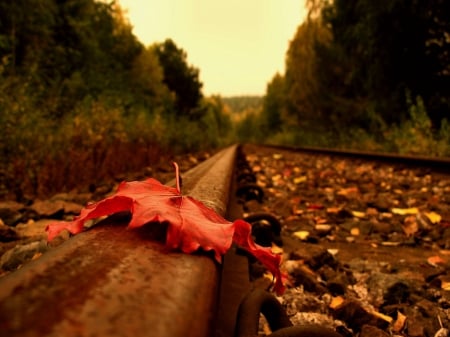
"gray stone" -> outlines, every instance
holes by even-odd
[[[34,242],[27,244],[23,245],[19,245],[7,251],[1,256],[0,261],[0,268],[7,271],[15,270],[21,265],[30,260],[37,254],[44,253],[48,248],[45,240]]]

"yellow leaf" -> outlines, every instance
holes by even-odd
[[[263,278],[266,279],[273,281],[274,279],[274,278],[273,274],[269,272],[265,272],[263,275]]]
[[[358,227],[354,227],[353,229],[352,227],[350,232],[352,236],[359,236],[360,234],[360,229]]]
[[[441,288],[444,290],[449,291],[450,289],[450,282],[448,282],[442,281],[441,284]]]
[[[275,244],[273,242],[272,245],[271,250],[273,254],[283,254],[283,249]]]
[[[389,323],[391,323],[393,320],[393,318],[389,316],[383,314],[377,311],[372,311],[371,313],[375,316],[384,320]]]
[[[358,211],[351,211],[352,215],[357,218],[364,218],[366,217],[366,213]]]
[[[391,211],[392,213],[400,215],[414,215],[419,213],[419,212],[418,208],[406,208],[404,209],[400,208],[392,208]]]
[[[334,256],[335,256],[337,255],[339,251],[338,249],[334,249],[330,248],[331,249],[327,249],[328,253],[329,253]]]
[[[331,309],[335,309],[342,305],[344,303],[345,299],[341,296],[336,296],[338,297],[333,297],[331,301],[329,306]]]
[[[305,176],[300,176],[302,177],[298,177],[294,178],[294,182],[295,184],[299,184],[307,181],[307,177]]]
[[[294,232],[293,235],[301,240],[306,240],[309,235],[309,231],[296,231],[298,232]]]
[[[446,276],[443,275],[438,278],[440,280],[441,284],[441,289],[448,291],[450,290],[450,277]]]
[[[442,218],[441,215],[438,214],[434,212],[425,212],[425,214],[427,217],[431,222],[431,223],[436,224],[440,222]]]

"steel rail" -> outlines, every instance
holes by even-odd
[[[405,155],[390,153],[349,150],[315,147],[288,146],[269,144],[262,145],[255,145],[283,150],[309,153],[314,154],[326,155],[343,157],[357,159],[370,160],[384,162],[394,164],[403,164],[411,167],[426,168],[445,173],[450,173],[450,158],[446,157],[434,157],[419,155]]]
[[[208,255],[203,253],[190,255],[167,250],[163,244],[164,228],[150,230],[148,225],[136,230],[126,230],[127,217],[112,216],[90,230],[74,237],[18,270],[0,279],[0,335],[9,337],[62,336],[66,337],[79,336],[105,336],[200,337],[211,336],[214,328],[221,267]],[[194,196],[224,216],[227,206],[230,186],[236,156],[237,144],[223,150],[183,175],[183,190],[185,195]]]

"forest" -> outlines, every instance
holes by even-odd
[[[419,0],[415,1],[397,0],[382,2],[367,0],[307,0],[308,18],[300,24],[286,51],[286,68],[283,74],[276,73],[269,82],[260,112],[248,115],[242,123],[254,125],[253,130],[258,130],[250,137],[255,141],[264,141],[294,145],[307,145],[438,156],[450,156],[450,8],[444,0]]]
[[[308,145],[442,156],[450,156],[449,94],[450,58],[450,14],[444,0],[392,0],[387,3],[367,0],[307,0],[308,18],[298,26],[285,55],[285,71],[267,79],[267,89],[263,96],[220,97],[203,95],[200,69],[189,63],[188,52],[171,39],[145,46],[137,39],[123,10],[116,1],[72,0],[0,0],[0,191],[0,198],[13,197],[20,200],[26,195],[46,195],[142,168],[172,154],[216,149],[235,142],[264,142],[299,146]]]

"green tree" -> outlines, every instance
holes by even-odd
[[[154,106],[169,105],[173,104],[171,96],[167,87],[163,82],[164,78],[163,70],[159,62],[158,56],[156,54],[154,48],[149,47],[141,50],[141,52],[134,60],[131,73],[132,79],[132,87],[130,88],[133,94],[133,99],[139,99],[146,108],[151,110]]]
[[[303,127],[308,128],[315,127],[332,131],[336,131],[351,124],[359,123],[364,109],[361,105],[361,99],[353,91],[349,79],[352,75],[351,70],[351,62],[347,60],[341,50],[334,46],[331,32],[322,22],[320,18],[310,18],[299,26],[296,33],[289,46],[286,57],[285,89],[286,93],[286,104],[287,114],[292,122],[296,122]]]
[[[176,114],[180,116],[186,116],[192,119],[198,119],[201,115],[201,109],[198,108],[202,98],[202,84],[199,78],[199,70],[192,66],[188,65],[186,52],[176,46],[176,44],[170,38],[162,43],[154,45],[154,47],[160,63],[163,69],[164,77],[164,82],[171,92],[175,93]]]
[[[449,7],[444,0],[420,0],[413,2],[405,0],[393,0],[386,3],[367,0],[348,1],[336,0],[325,4],[322,11],[324,22],[331,28],[333,35],[333,43],[344,51],[346,56],[353,61],[353,75],[351,79],[353,87],[361,94],[367,96],[376,110],[380,113],[387,122],[398,122],[408,117],[407,111],[406,92],[410,91],[413,96],[421,95],[434,122],[439,123],[441,119],[448,115],[450,86],[449,57],[449,44],[450,24],[448,19],[450,16]]]
[[[283,118],[286,120],[287,117],[285,111],[285,95],[285,84],[284,77],[278,73],[277,73],[267,85],[266,95],[264,97],[263,103],[263,107],[261,113],[261,121],[263,128],[269,132],[275,133],[281,131],[283,123]]]

